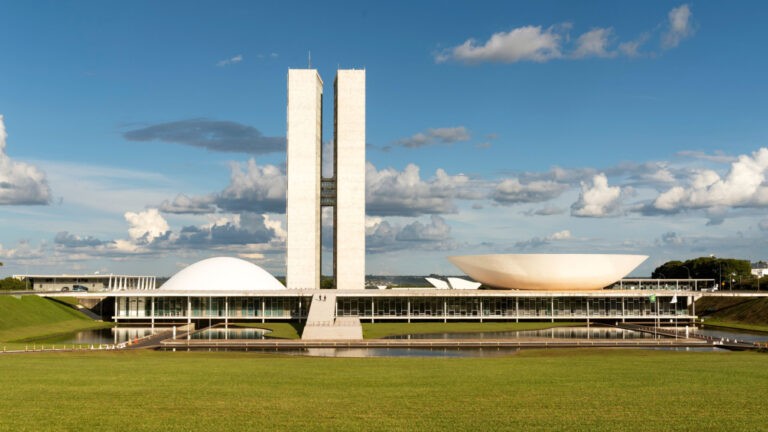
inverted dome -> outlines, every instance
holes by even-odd
[[[241,291],[264,290],[281,290],[286,289],[276,278],[259,266],[241,259],[230,257],[214,257],[197,262],[178,272],[158,289],[173,291]]]
[[[593,254],[491,254],[483,255],[450,256],[448,260],[474,279],[490,287],[509,289],[558,291],[595,290],[601,289],[621,279],[649,257],[642,255]]]

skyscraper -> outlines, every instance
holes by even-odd
[[[322,91],[323,83],[317,71],[312,69],[289,69],[288,75],[287,130],[287,195],[286,216],[288,229],[286,259],[286,287],[294,289],[306,289],[319,288],[321,257],[321,215],[320,202],[321,180],[322,108]]]
[[[334,175],[336,183],[336,198],[334,212],[334,233],[333,266],[337,289],[361,289],[365,287],[365,133],[365,70],[338,70],[334,86],[335,90],[334,121]]]
[[[322,81],[315,69],[300,70],[290,69],[288,75],[288,103],[287,162],[288,189],[287,196],[287,287],[295,289],[312,289],[320,287],[321,249],[321,207],[329,206],[334,208],[333,228],[334,232],[333,267],[336,289],[363,289],[365,285],[365,70],[339,70],[334,84],[334,169],[332,178],[321,178],[322,132]]]

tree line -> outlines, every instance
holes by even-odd
[[[751,274],[751,261],[731,258],[701,257],[684,261],[675,260],[664,263],[653,271],[652,278],[673,279],[712,279],[720,285],[720,289],[726,289],[730,288],[747,290],[752,289],[758,289],[758,284],[768,285],[768,280],[760,279]],[[759,289],[768,289],[768,286],[763,286]]]

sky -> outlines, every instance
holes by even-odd
[[[0,260],[0,274],[120,273],[170,276],[187,265],[211,256],[236,256],[258,264],[274,274],[285,275],[285,187],[286,81],[288,68],[317,68],[324,82],[324,142],[329,150],[333,132],[333,81],[337,68],[366,69],[367,166],[366,273],[379,275],[460,274],[445,258],[451,255],[499,253],[636,253],[650,256],[632,275],[643,276],[668,260],[712,255],[757,261],[768,258],[768,79],[767,34],[768,2],[574,1],[368,2],[134,1],[130,2],[70,1],[2,2],[0,16]],[[331,258],[325,250],[324,273],[331,273]],[[323,236],[327,248],[331,238],[326,217]]]

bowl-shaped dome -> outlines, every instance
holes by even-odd
[[[593,254],[491,254],[483,255],[452,256],[447,259],[475,280],[491,287],[506,289],[561,291],[588,290],[596,290],[601,289],[621,279],[649,257],[642,255]]]
[[[227,257],[214,257],[197,262],[178,272],[159,288],[163,290],[176,291],[238,291],[261,290],[280,290],[285,288],[275,277],[257,265],[237,258]]]

